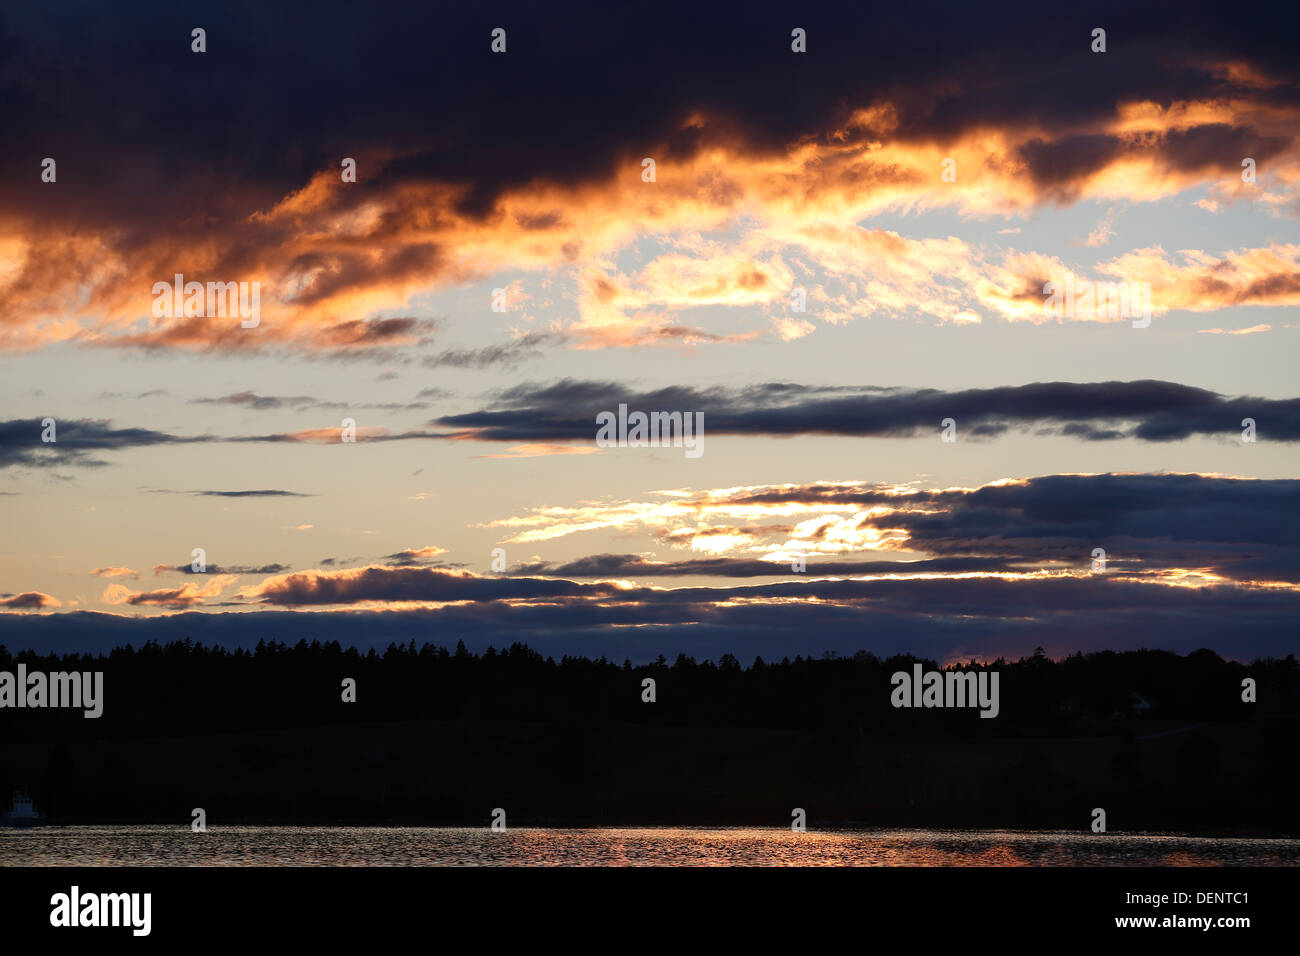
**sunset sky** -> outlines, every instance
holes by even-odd
[[[1294,652],[1300,602],[1300,20],[1293,3],[1223,15],[1216,5],[970,8],[912,3],[819,14],[800,5],[648,6],[638,15],[601,6],[391,7],[368,3],[298,16],[250,2],[197,7],[53,3],[0,13],[0,398],[0,643],[60,650],[185,637],[247,647],[259,639],[531,645],[546,655],[741,657],[911,651],[945,660],[1152,646],[1245,658]],[[597,448],[595,416],[619,408],[704,413],[703,456],[676,448]],[[260,283],[260,324],[228,316],[156,317],[153,285],[185,280]],[[1045,282],[1148,284],[1150,327],[1124,316],[1045,315]],[[206,53],[191,52],[193,28],[206,29]],[[491,52],[493,28],[506,29],[506,53]],[[792,29],[806,30],[807,53],[792,52]]]

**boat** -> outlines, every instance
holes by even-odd
[[[36,810],[29,796],[23,790],[15,790],[13,796],[11,808],[0,820],[0,827],[24,828],[45,825],[46,815]]]

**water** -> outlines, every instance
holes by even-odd
[[[798,833],[776,828],[660,828],[576,829],[512,828],[497,834],[485,828],[213,827],[206,833],[192,833],[187,826],[79,826],[0,831],[0,866],[103,865],[264,866],[591,865],[790,866],[813,865],[887,866],[1300,865],[1300,840],[1203,838],[1177,835],[1007,831],[833,829]]]

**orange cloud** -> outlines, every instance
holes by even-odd
[[[96,568],[92,569],[91,573],[98,576],[105,577],[131,577],[137,580],[140,574],[136,571],[127,567],[119,566]]]
[[[1212,334],[1243,335],[1254,334],[1273,330],[1270,324],[1259,324],[1247,328],[1228,330],[1218,328],[1198,330],[1198,334]]]
[[[561,455],[583,455],[596,453],[598,449],[594,447],[565,445],[550,443],[528,443],[509,447],[505,452],[495,454],[474,456],[480,458],[511,459],[520,458],[528,458]]]
[[[29,591],[0,598],[0,607],[15,610],[37,610],[45,608],[54,608],[63,607],[62,603],[50,595],[37,591]]]
[[[236,580],[235,575],[217,575],[209,582],[203,585],[187,582],[179,587],[142,591],[133,591],[121,585],[110,585],[104,592],[101,599],[104,603],[115,605],[148,606],[181,609],[201,604],[208,598],[215,597]]]
[[[764,333],[762,328],[720,337],[681,320],[680,314],[699,305],[742,306],[785,312],[791,287],[821,269],[856,283],[844,293],[823,293],[828,320],[907,307],[950,321],[971,314],[969,298],[1009,301],[992,265],[954,239],[903,241],[850,225],[880,214],[947,209],[968,217],[1007,216],[1045,204],[1087,200],[1151,202],[1207,186],[1206,208],[1243,200],[1292,214],[1300,201],[1300,106],[1257,94],[1278,82],[1239,62],[1214,67],[1238,86],[1230,97],[1160,103],[1132,100],[1092,125],[1055,129],[1033,124],[972,129],[941,143],[900,137],[900,109],[890,101],[865,104],[835,129],[777,152],[756,153],[719,118],[692,112],[681,124],[701,145],[685,159],[666,147],[659,151],[656,182],[641,181],[640,155],[628,155],[607,178],[570,184],[535,181],[506,190],[485,217],[461,211],[469,186],[381,175],[401,154],[379,155],[367,167],[370,177],[346,187],[329,168],[274,204],[198,224],[186,223],[120,244],[116,234],[0,215],[0,348],[19,349],[68,340],[91,344],[248,351],[281,346],[314,350],[356,350],[408,345],[422,341],[430,326],[403,314],[417,293],[482,278],[504,268],[571,276],[577,283],[578,316],[567,325],[575,348],[736,341]],[[259,282],[262,316],[257,328],[242,328],[236,317],[154,317],[151,286],[179,272],[191,281]],[[1257,301],[1291,304],[1291,295],[1230,283],[1231,296],[1210,287],[1185,294],[1195,309]],[[612,267],[614,256],[641,239],[665,249],[633,275]],[[1260,144],[1256,183],[1241,182],[1237,142]],[[930,270],[951,253],[957,272]],[[699,238],[721,232],[736,237],[724,243]],[[509,288],[521,305],[527,294],[517,282]],[[776,325],[785,339],[801,325]],[[1260,281],[1280,286],[1285,278],[1271,274]],[[956,179],[940,176],[949,159]]]

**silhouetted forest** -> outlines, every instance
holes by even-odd
[[[1081,653],[1056,663],[1043,655],[958,668],[999,672],[999,717],[981,720],[978,709],[897,709],[891,706],[891,674],[912,669],[914,657],[834,656],[742,664],[729,654],[714,662],[681,657],[644,665],[567,657],[553,661],[520,644],[479,654],[413,642],[363,654],[335,643],[260,644],[251,652],[184,642],[62,657],[0,651],[0,670],[104,671],[104,716],[85,720],[80,711],[1,710],[0,789],[26,785],[54,821],[188,820],[191,807],[205,807],[211,822],[483,823],[495,806],[506,807],[515,824],[788,824],[791,807],[805,807],[811,820],[879,825],[1060,827],[1086,829],[1092,807],[1106,807],[1112,830],[1155,829],[1267,833],[1300,831],[1300,663],[1293,656],[1241,665],[1204,650],[1184,656],[1158,651]],[[1242,702],[1242,679],[1256,680],[1258,703]],[[356,703],[342,701],[344,678],[356,680]],[[656,702],[642,701],[646,677],[655,679]]]

